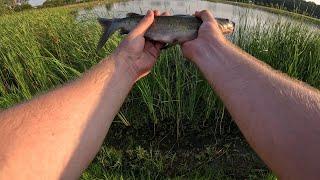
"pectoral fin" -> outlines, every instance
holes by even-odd
[[[168,43],[164,45],[161,49],[161,50],[165,50],[172,47],[176,45],[176,43],[169,43],[171,44]]]

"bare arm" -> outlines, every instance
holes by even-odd
[[[11,108],[0,113],[0,179],[77,179],[81,174],[82,170],[87,167],[98,151],[109,128],[112,121],[130,90],[136,80],[147,74],[156,61],[161,45],[162,44],[153,44],[143,38],[143,34],[153,22],[154,14],[152,10],[127,37],[113,54],[77,80],[51,92],[38,97],[30,101]],[[159,11],[154,13],[159,16]]]
[[[219,30],[216,22],[209,12],[205,11],[196,13],[204,22],[201,28],[197,39],[183,44],[182,48],[185,55],[187,57],[197,65],[211,85],[223,101],[237,124],[249,143],[266,163],[280,178],[287,179],[315,179],[320,177],[319,155],[320,149],[320,95],[319,91],[301,82],[296,81],[274,70],[262,62],[249,55],[233,45],[225,39]]]

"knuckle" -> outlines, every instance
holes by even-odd
[[[210,13],[210,11],[208,10],[203,10],[203,12],[202,13],[206,15],[209,15]]]

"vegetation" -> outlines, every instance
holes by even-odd
[[[15,6],[13,10],[17,12],[29,9],[30,9],[34,8],[28,3],[23,3],[23,4]]]
[[[7,13],[7,9],[6,5],[3,0],[0,0],[0,16]]]
[[[11,10],[8,6],[6,1],[4,0],[0,0],[0,16],[6,14],[10,13]]]
[[[15,0],[11,1],[12,0],[0,0],[0,16],[5,14],[9,14],[15,12],[16,10],[16,12],[25,10],[30,9],[34,8],[27,2],[29,1],[22,1],[21,3],[17,4]]]
[[[93,0],[46,0],[41,7],[53,7],[62,6],[70,4],[74,4],[79,3],[88,2],[95,1]]]
[[[247,3],[253,3],[259,5],[275,8],[279,9],[286,10],[297,13],[313,17],[318,18],[320,19],[320,5],[315,4],[314,2],[302,0],[228,0],[231,1]]]
[[[177,179],[195,178],[202,179],[276,179],[247,144],[222,103],[202,77],[197,68],[182,57],[179,47],[173,47],[163,52],[151,74],[137,83],[121,109],[112,126],[105,142],[100,152],[88,169],[82,175],[81,179],[163,179],[169,177]],[[121,39],[121,35],[114,35],[108,42],[104,49],[97,54],[95,49],[102,30],[95,21],[81,22],[76,21],[73,15],[77,7],[71,6],[31,11],[1,16],[0,21],[0,98],[0,108],[7,108],[18,103],[29,99],[75,78],[112,52]],[[255,27],[249,27],[246,17],[243,17],[236,33],[230,39],[249,53],[293,77],[306,82],[315,87],[320,89],[320,35],[318,31],[311,30],[299,24],[292,24],[284,22],[269,24],[258,23]]]

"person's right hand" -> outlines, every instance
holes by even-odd
[[[217,22],[211,13],[207,10],[203,10],[203,11],[195,13],[195,16],[201,19],[203,22],[198,32],[198,37],[195,39],[191,41],[186,42],[181,46],[182,48],[183,53],[185,57],[196,63],[203,56],[207,54],[208,54],[208,52],[212,51],[212,47],[217,46],[221,46],[226,40]]]
[[[139,23],[128,35],[121,43],[113,53],[112,56],[120,66],[121,65],[127,67],[127,71],[130,77],[135,81],[136,81],[145,76],[149,73],[156,62],[157,59],[160,54],[160,50],[164,43],[157,42],[153,42],[144,38],[145,33],[154,21],[154,16],[169,16],[168,12],[161,13],[160,15],[160,11],[156,10],[153,11],[149,10],[143,19]]]

